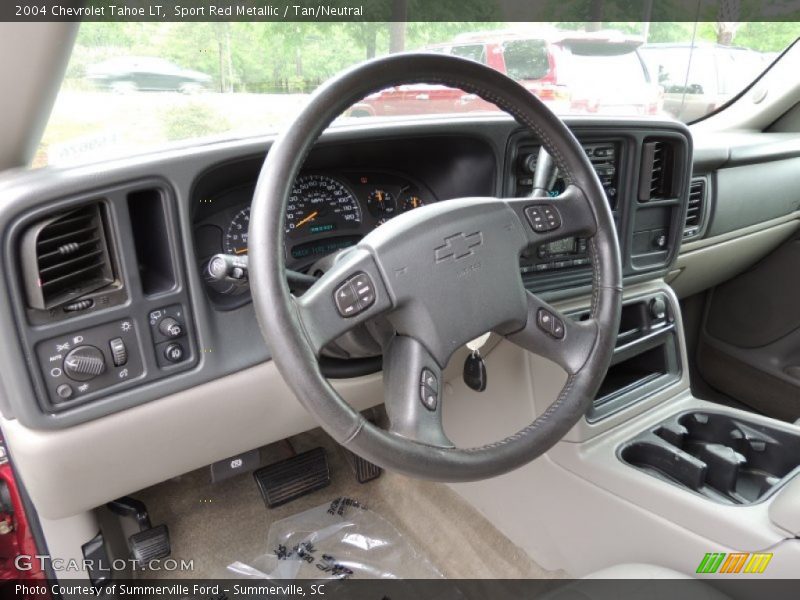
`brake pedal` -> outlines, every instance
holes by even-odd
[[[330,472],[326,453],[322,446],[266,466],[254,472],[254,477],[267,508],[274,508],[329,485],[330,481]]]
[[[144,503],[134,498],[126,496],[108,503],[107,507],[117,515],[134,518],[139,527],[140,531],[129,536],[128,541],[129,549],[133,558],[142,566],[146,566],[150,561],[167,557],[171,552],[171,548],[168,529],[166,525],[152,526],[147,508]]]
[[[351,467],[357,480],[360,484],[364,484],[378,478],[383,472],[382,468],[366,460],[347,449],[343,448],[344,453],[347,461]]]

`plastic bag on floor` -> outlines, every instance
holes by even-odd
[[[248,564],[236,562],[228,566],[228,570],[238,576],[250,578],[283,579],[405,578],[442,578],[441,573],[405,539],[391,523],[351,498],[341,497],[331,502],[276,522],[271,525],[267,537],[268,552]]]

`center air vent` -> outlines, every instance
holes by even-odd
[[[706,183],[705,179],[693,179],[691,183],[684,231],[683,236],[684,239],[693,237],[699,234],[703,224],[703,219],[706,202]]]
[[[38,223],[27,230],[22,239],[21,263],[28,304],[31,308],[46,310],[63,304],[111,284],[114,280],[100,204],[96,203],[72,211],[53,216]]]
[[[646,201],[669,198],[673,197],[674,164],[674,151],[671,144],[663,140],[652,140],[646,142],[643,147],[640,182],[639,187],[639,201]]]

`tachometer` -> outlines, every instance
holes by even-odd
[[[248,236],[250,212],[250,208],[248,207],[239,211],[234,217],[228,227],[225,235],[224,244],[226,253],[239,255],[247,253],[248,247]]]
[[[294,238],[313,236],[317,234],[330,234],[341,231],[350,231],[359,228],[362,218],[360,205],[354,196],[340,181],[324,175],[305,175],[297,179],[291,193],[287,207],[285,225],[285,230],[288,236]]]

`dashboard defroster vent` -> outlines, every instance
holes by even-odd
[[[694,179],[691,181],[685,226],[683,234],[684,239],[696,236],[702,228],[706,202],[706,180],[702,179]]]
[[[96,203],[45,219],[29,228],[23,235],[21,249],[21,264],[28,305],[33,309],[46,310],[56,307],[111,284],[114,280],[107,240],[100,204]]]

